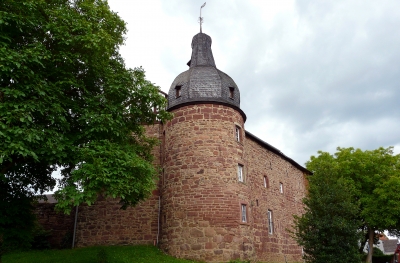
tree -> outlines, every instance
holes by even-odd
[[[305,261],[313,263],[337,263],[341,262],[356,263],[360,263],[360,256],[358,252],[359,232],[358,212],[359,212],[358,204],[354,202],[354,192],[350,183],[343,178],[336,179],[335,170],[331,168],[332,163],[329,159],[329,156],[324,156],[328,158],[324,164],[324,167],[309,178],[309,187],[307,196],[303,200],[305,207],[305,213],[301,216],[294,216],[294,229],[290,232],[299,245],[303,247]],[[345,192],[343,189],[349,189]]]
[[[59,209],[69,214],[71,207],[84,202],[90,204],[96,200],[98,194],[120,198],[123,206],[134,205],[148,196],[155,187],[154,177],[158,171],[152,165],[151,149],[158,141],[146,137],[143,125],[169,119],[170,115],[166,110],[166,100],[159,92],[159,88],[147,80],[143,68],[127,69],[119,52],[119,47],[124,41],[126,26],[116,13],[110,11],[107,1],[97,0],[2,0],[0,4],[0,171],[1,191],[8,191],[9,197],[32,196],[54,187],[56,180],[50,176],[58,167],[62,167],[63,178],[57,195]],[[3,198],[0,202],[9,202]]]
[[[313,177],[325,176],[332,178],[333,182],[345,180],[347,186],[342,189],[345,191],[349,191],[353,193],[353,204],[359,206],[358,217],[360,221],[359,229],[367,232],[369,247],[373,247],[373,242],[376,232],[388,230],[395,234],[400,227],[400,196],[398,192],[400,188],[400,155],[394,155],[392,147],[387,148],[380,148],[373,151],[350,148],[338,148],[334,155],[320,151],[317,157],[313,156],[306,164],[307,168],[314,173]],[[371,262],[373,250],[370,248],[366,262]],[[366,241],[360,243],[363,246]]]

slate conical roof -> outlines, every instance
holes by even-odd
[[[203,33],[199,33],[193,37],[192,44],[192,52],[191,59],[187,64],[190,68],[176,77],[171,86],[168,95],[168,108],[169,110],[190,104],[203,103],[216,103],[231,106],[237,109],[245,116],[240,109],[240,93],[238,87],[231,77],[218,69],[216,67],[211,48],[211,37]]]

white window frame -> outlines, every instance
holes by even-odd
[[[268,230],[269,234],[273,234],[273,221],[272,210],[267,209],[269,210],[267,211],[268,225]]]
[[[236,141],[238,142],[242,141],[240,140],[240,136],[241,128],[239,126],[235,125],[235,133]]]
[[[246,204],[241,204],[241,222],[243,223],[247,223],[247,208]]]
[[[243,167],[243,165],[238,164],[238,181],[240,182],[244,182]]]

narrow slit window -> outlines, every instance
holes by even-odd
[[[239,164],[238,167],[238,181],[240,182],[244,182],[243,170],[243,166]]]
[[[235,126],[235,137],[237,142],[241,142],[241,130],[239,126]]]
[[[282,195],[283,193],[283,183],[280,182],[279,185],[279,190]]]
[[[241,221],[242,223],[246,223],[247,221],[247,206],[245,204],[241,204]]]
[[[229,87],[229,97],[230,99],[234,99],[234,87]]]
[[[267,211],[268,224],[268,228],[269,234],[273,234],[273,222],[272,211],[270,210]]]
[[[176,98],[181,97],[181,90],[182,86],[177,86],[175,87],[176,95],[175,93],[176,97]]]
[[[265,175],[263,179],[264,181],[264,187],[267,188],[268,186],[268,181],[266,176]]]

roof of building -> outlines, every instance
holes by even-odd
[[[290,163],[301,171],[310,175],[312,174],[312,172],[308,170],[284,154],[278,149],[259,138],[247,131],[245,131],[246,137],[252,139],[258,143],[262,146],[281,157],[282,158]]]
[[[384,253],[394,253],[394,251],[395,251],[397,247],[398,241],[397,239],[389,239],[387,240],[383,240],[381,241],[383,244]]]
[[[191,59],[187,64],[190,68],[186,71],[178,75],[173,82],[168,93],[168,110],[190,104],[199,103],[207,103],[214,102],[231,106],[238,109],[245,119],[245,114],[240,109],[240,92],[236,84],[232,78],[225,73],[217,69],[213,56],[211,48],[211,37],[203,33],[198,33],[193,37],[192,44],[192,52]]]
[[[42,198],[38,199],[38,203],[48,203],[52,204],[53,203],[57,203],[57,200],[55,199],[53,194],[47,194],[43,196],[47,197],[46,198]],[[47,200],[45,199],[47,198]]]

